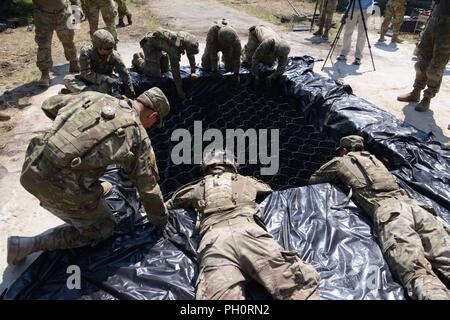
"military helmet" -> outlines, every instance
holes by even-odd
[[[93,35],[92,36],[92,42],[95,48],[99,48],[106,49],[112,48],[116,45],[115,40],[111,33],[106,30],[102,29],[95,31]]]
[[[170,110],[170,105],[168,100],[162,90],[157,87],[153,87],[140,95],[136,100],[142,103],[146,107],[150,108],[158,112],[159,116],[159,122],[157,127],[161,128],[163,124],[163,119],[169,114]]]
[[[350,135],[342,138],[341,137],[340,143],[340,147],[337,149],[344,148],[345,148],[349,150],[363,150],[364,148],[364,141],[363,137],[356,135]]]
[[[189,33],[183,33],[182,40],[184,49],[190,54],[198,54],[199,52],[199,43],[196,37],[193,35]]]
[[[203,158],[202,166],[205,171],[209,166],[224,165],[232,168],[234,172],[238,172],[238,165],[235,159],[234,155],[230,150],[226,149],[213,149],[210,151],[204,153]]]

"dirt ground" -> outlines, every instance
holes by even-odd
[[[39,207],[39,203],[19,185],[19,176],[27,145],[33,135],[49,127],[51,123],[40,110],[41,103],[48,97],[57,93],[62,86],[62,80],[69,67],[64,60],[60,44],[54,39],[54,63],[52,86],[44,92],[38,90],[34,82],[38,79],[38,70],[34,67],[36,50],[32,33],[17,29],[9,33],[0,33],[0,109],[7,107],[5,111],[13,117],[9,122],[0,122],[0,270],[4,270],[0,292],[37,257],[30,257],[23,265],[13,268],[6,266],[6,238],[11,235],[32,236],[60,224],[60,220]],[[266,24],[277,30],[291,45],[291,55],[308,55],[324,59],[329,51],[329,43],[317,43],[309,32],[294,32],[290,30],[291,24],[281,25],[262,8],[269,8],[276,14],[293,14],[288,2],[279,0],[267,1],[254,0],[246,1],[222,0],[190,0],[188,7],[185,0],[157,1],[135,0],[130,8],[135,15],[133,26],[118,30],[120,42],[118,48],[126,63],[130,65],[132,54],[140,49],[138,42],[145,33],[160,25],[188,31],[198,35],[203,49],[207,29],[213,20],[227,18],[234,25],[245,43],[248,27],[257,24]],[[342,80],[352,86],[355,94],[394,114],[421,129],[432,133],[443,143],[449,143],[450,105],[450,69],[446,70],[441,91],[433,101],[431,111],[420,113],[414,111],[414,104],[397,103],[396,96],[411,89],[414,78],[414,61],[412,57],[415,43],[405,43],[397,46],[388,44],[384,45],[374,44],[379,35],[373,29],[370,33],[370,39],[377,71],[373,72],[368,50],[366,49],[362,65],[358,68],[351,65],[352,59],[350,55],[348,63],[328,64],[321,72],[322,62],[316,63],[315,71],[323,75]],[[87,33],[88,28],[86,21],[76,35],[78,48],[89,39]],[[301,6],[293,1],[300,11],[311,14],[314,6],[309,2]],[[338,46],[335,56],[340,52]]]

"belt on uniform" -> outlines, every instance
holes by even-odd
[[[255,221],[253,217],[244,217],[240,216],[242,217],[237,217],[228,219],[211,225],[207,226],[207,229],[211,229],[219,227],[230,226],[249,222],[254,223],[255,223]]]
[[[63,8],[59,10],[55,10],[51,11],[43,9],[43,8],[36,5],[35,6],[36,9],[45,13],[52,14],[58,14],[64,12],[66,9],[66,7]]]

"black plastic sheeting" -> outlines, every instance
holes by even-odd
[[[362,134],[366,139],[368,149],[386,162],[399,181],[413,197],[433,207],[446,222],[450,222],[449,151],[425,133],[397,120],[394,116],[351,94],[351,88],[337,84],[332,80],[312,73],[313,58],[306,57],[292,58],[282,79],[269,89],[253,82],[246,65],[241,68],[241,87],[233,88],[228,85],[229,76],[213,77],[201,71],[199,80],[189,81],[187,68],[182,74],[189,100],[182,103],[176,99],[174,84],[170,79],[157,80],[146,78],[132,72],[137,93],[154,86],[160,87],[171,100],[171,114],[162,129],[152,129],[149,133],[157,156],[161,177],[160,185],[166,198],[180,186],[202,175],[199,165],[173,165],[170,161],[170,151],[174,144],[169,138],[175,128],[185,128],[192,133],[194,120],[202,120],[203,129],[216,128],[222,131],[228,128],[277,128],[280,132],[280,170],[276,176],[259,176],[259,165],[243,165],[241,173],[256,176],[268,183],[276,190],[305,185],[308,178],[321,164],[332,158],[334,149],[341,137],[348,134]],[[122,220],[114,236],[96,247],[43,253],[5,293],[5,299],[190,299],[194,297],[194,288],[197,275],[196,248],[199,238],[192,234],[195,212],[180,210],[172,211],[168,226],[162,235],[138,213],[139,204],[136,191],[119,170],[112,168],[105,177],[115,185],[107,200],[112,209]],[[331,209],[345,200],[345,194],[337,187],[323,184],[285,190],[273,194],[269,199],[263,216],[269,230],[286,249],[295,249],[307,261],[313,264],[321,274],[321,296],[325,299],[402,299],[403,292],[399,285],[393,280],[364,216],[352,202],[345,209]],[[81,290],[69,290],[66,286],[68,265],[78,265],[81,269],[82,281]],[[267,298],[267,293],[252,283],[246,293],[249,299]]]

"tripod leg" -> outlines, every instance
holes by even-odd
[[[330,51],[329,51],[327,56],[325,60],[321,70],[323,71],[324,68],[328,60],[329,59],[331,58],[334,52],[343,29],[345,24],[345,22],[341,24],[341,25],[332,44],[331,45]]]
[[[315,7],[314,12],[311,23],[310,32],[314,31],[313,30],[315,19],[316,14],[317,12],[319,1],[320,1],[322,0],[317,0]]]
[[[368,30],[365,17],[364,12],[361,6],[361,0],[358,0],[360,8],[360,10],[362,21],[364,28],[365,33],[368,46],[371,57],[371,59],[373,66],[374,71],[376,71],[373,55],[369,37],[368,34]]]

